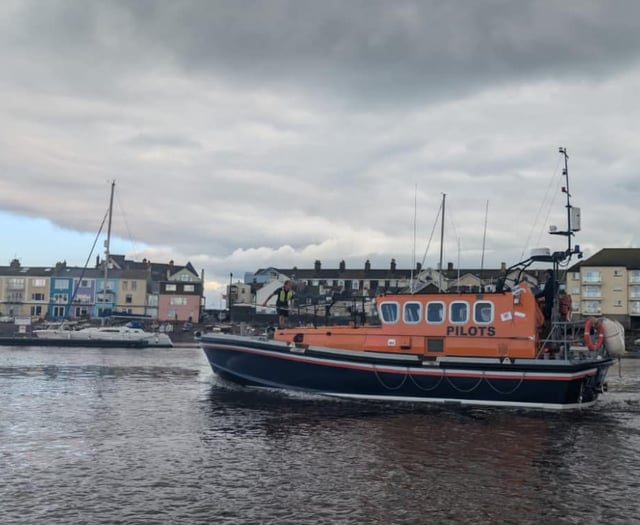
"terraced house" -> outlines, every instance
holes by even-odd
[[[0,267],[0,315],[11,318],[22,317],[51,320],[74,319],[95,319],[113,316],[128,316],[160,321],[187,321],[198,322],[204,306],[203,297],[203,279],[189,262],[184,266],[175,265],[172,260],[167,264],[128,260],[122,255],[110,255],[106,272],[105,262],[97,259],[95,268],[68,267],[63,261],[52,267],[23,267],[16,258],[8,266]]]

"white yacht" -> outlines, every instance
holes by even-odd
[[[140,328],[133,328],[125,325],[121,326],[107,326],[87,327],[79,329],[72,329],[74,328],[63,324],[56,328],[47,328],[33,331],[33,334],[38,338],[50,340],[69,340],[75,343],[84,341],[89,345],[94,345],[103,342],[109,342],[111,347],[121,342],[124,346],[130,346],[135,345],[153,347],[172,347],[173,343],[169,336],[165,333],[153,332],[147,332]]]

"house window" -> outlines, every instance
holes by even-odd
[[[572,287],[571,290],[571,294],[575,295],[579,295],[580,293],[580,287]]]
[[[187,303],[187,298],[179,296],[174,296],[170,298],[170,304],[173,305],[186,305]]]
[[[632,284],[640,284],[640,270],[633,270],[629,272],[629,282]]]
[[[137,290],[137,281],[131,281],[131,290],[133,291]]]
[[[177,289],[176,285],[174,284],[167,284],[166,287],[166,291],[174,291],[174,293]]]
[[[55,279],[54,284],[54,288],[57,289],[64,289],[68,288],[68,282],[67,280],[59,279]]]
[[[54,294],[53,297],[53,303],[59,303],[57,304],[63,303],[67,303],[68,301],[68,295],[66,294]]]
[[[195,286],[192,284],[185,284],[184,287],[184,292],[194,292],[195,290]]]
[[[125,301],[126,304],[132,304],[132,294],[126,294]]]
[[[75,297],[73,302],[76,303],[89,304],[91,301],[91,297],[87,294],[77,294]]]
[[[413,324],[418,323],[421,319],[421,304],[417,302],[408,302],[404,304],[403,317],[404,322],[408,324]]]
[[[89,285],[89,281],[85,279],[84,278],[81,282],[81,286],[84,288],[87,288]]]
[[[583,291],[583,297],[592,298],[600,297],[601,295],[601,291],[599,286],[584,286]]]
[[[629,290],[629,296],[632,298],[640,298],[640,286],[631,286]]]
[[[129,282],[125,280],[123,281],[122,282],[122,289],[123,291],[127,291],[129,288]]]
[[[9,278],[7,281],[7,288],[10,290],[20,290],[24,289],[24,279],[22,278]]]
[[[583,301],[583,309],[584,313],[589,314],[599,314],[601,310],[599,301]]]
[[[32,300],[35,301],[43,301],[45,300],[45,296],[44,293],[33,293],[31,297]]]
[[[66,316],[65,315],[65,308],[61,306],[54,306],[52,310],[53,314],[53,316],[58,318]]]
[[[12,303],[22,302],[23,300],[23,293],[14,291],[13,292],[9,292],[6,297],[8,302],[14,302]]]
[[[46,281],[45,279],[35,278],[33,279],[32,280],[32,287],[45,287],[46,285]]]
[[[630,303],[631,307],[631,313],[634,314],[640,314],[640,301],[633,301]]]
[[[585,271],[584,274],[583,282],[588,283],[600,283],[601,279],[600,272],[598,271],[588,270],[590,271]]]

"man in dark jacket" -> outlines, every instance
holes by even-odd
[[[536,298],[544,298],[543,312],[545,320],[546,321],[550,322],[552,314],[554,301],[557,287],[557,284],[554,278],[554,274],[553,270],[549,269],[545,273],[546,281],[543,289],[536,294]]]

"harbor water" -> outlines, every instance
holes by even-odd
[[[593,408],[571,412],[554,412],[359,402],[247,389],[225,383],[212,373],[200,348],[130,349],[0,347],[0,524],[207,524],[371,524],[530,523],[621,524],[640,523],[640,359],[624,359],[609,372],[609,389]]]

